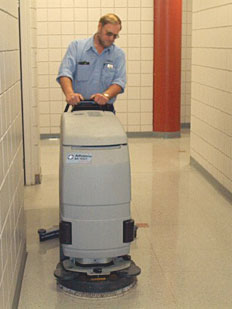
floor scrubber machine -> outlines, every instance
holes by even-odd
[[[89,102],[83,102],[70,112],[63,113],[61,121],[60,160],[60,226],[59,230],[60,242],[60,260],[54,273],[60,287],[67,291],[97,295],[123,292],[135,285],[140,269],[130,258],[130,244],[135,239],[136,227],[130,215],[131,186],[129,153],[126,134],[118,119],[112,111],[112,106],[107,105],[103,107]]]

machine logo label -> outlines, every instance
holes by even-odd
[[[68,153],[67,156],[66,162],[69,163],[88,163],[92,161],[92,159],[93,155],[89,153]]]

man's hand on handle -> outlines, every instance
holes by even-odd
[[[82,101],[85,100],[83,96],[79,93],[71,93],[66,95],[66,102],[71,105],[73,105],[73,106],[78,104]],[[93,94],[90,98],[90,100],[94,100],[94,102],[100,105],[106,105],[109,100],[110,99],[103,94],[101,93],[95,93],[97,94]]]
[[[73,105],[73,106],[78,104],[79,102],[80,104],[80,101],[84,100],[83,96],[79,93],[69,93],[71,94],[67,94],[66,97],[66,102],[71,105]]]
[[[104,105],[107,104],[107,103],[109,100],[110,99],[103,94],[101,93],[95,93],[97,94],[93,94],[90,98],[91,100],[92,98],[95,102],[96,103],[100,105]]]

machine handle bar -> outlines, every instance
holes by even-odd
[[[94,102],[94,100],[84,100],[77,104],[78,105],[73,106],[71,112],[79,110],[92,110],[109,111],[114,112],[114,109],[113,104],[110,104],[100,105]],[[67,112],[69,108],[70,104],[67,103],[66,107],[65,108],[64,112]]]

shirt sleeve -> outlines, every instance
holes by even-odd
[[[125,54],[123,50],[120,50],[120,52],[118,56],[115,61],[116,71],[114,79],[111,84],[116,84],[120,86],[122,90],[122,94],[123,93],[126,85],[126,65]]]
[[[77,42],[73,41],[74,42],[71,42],[61,63],[61,66],[60,64],[58,75],[56,79],[57,82],[60,83],[60,77],[68,77],[72,80],[73,80],[76,67],[77,51]]]

